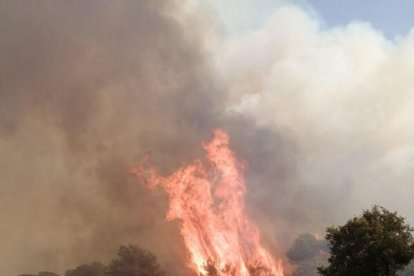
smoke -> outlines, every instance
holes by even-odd
[[[314,235],[309,233],[307,233],[298,236],[294,241],[292,247],[285,253],[291,262],[295,265],[295,269],[294,276],[316,276],[320,274],[317,271],[317,267],[325,266],[327,262],[328,254],[328,250],[327,241],[319,239]]]
[[[255,137],[262,148],[255,157],[264,160],[266,170],[257,180],[262,185],[260,199],[251,204],[258,209],[255,217],[264,217],[279,236],[289,237],[289,241],[303,231],[321,233],[326,226],[343,223],[346,219],[375,204],[380,204],[407,217],[410,223],[414,222],[412,211],[413,178],[414,128],[411,117],[414,106],[414,83],[411,75],[414,65],[414,32],[395,41],[387,40],[380,32],[364,22],[352,22],[346,26],[327,29],[313,13],[295,6],[286,5],[277,9],[264,25],[254,31],[224,39],[218,50],[217,67],[230,90],[231,106],[226,109],[235,117],[240,116],[248,117],[268,133],[280,133],[289,138],[290,143],[283,143],[266,133],[267,142]],[[276,173],[280,158],[289,158],[291,166],[282,168],[284,177]],[[287,149],[286,145],[294,145],[287,156],[279,152]]]
[[[0,222],[1,249],[0,274],[7,275],[44,270],[62,272],[67,268],[97,260],[106,262],[121,244],[135,243],[154,252],[172,274],[183,274],[185,267],[184,248],[179,240],[178,225],[165,222],[167,203],[166,197],[161,191],[148,191],[127,174],[127,170],[141,159],[145,152],[152,151],[154,162],[166,171],[197,155],[200,141],[211,135],[219,103],[225,100],[215,84],[205,57],[206,41],[202,36],[203,24],[182,1],[45,1],[39,2],[1,1],[0,76],[0,173],[2,177],[0,188]]]
[[[294,237],[303,232],[321,233],[327,225],[340,223],[375,202],[397,211],[413,222],[412,211],[413,143],[414,127],[410,118],[414,103],[414,82],[410,75],[414,68],[414,35],[410,34],[397,41],[389,41],[367,24],[356,22],[336,29],[323,29],[317,19],[301,8],[286,5],[277,9],[267,22],[255,30],[236,36],[219,36],[210,10],[191,1],[44,1],[40,2],[0,1],[0,176],[0,241],[0,274],[7,275],[45,270],[60,272],[83,263],[109,260],[120,244],[135,243],[153,252],[172,275],[186,275],[185,250],[179,236],[178,224],[165,221],[167,198],[160,190],[149,191],[125,173],[149,151],[155,165],[168,172],[201,155],[200,141],[208,139],[214,127],[222,127],[230,132],[232,149],[250,165],[247,171],[249,212],[264,232],[264,239],[277,247],[287,249]]]
[[[298,262],[313,258],[314,258],[320,255],[321,251],[327,251],[327,242],[324,240],[320,240],[312,234],[307,233],[301,235],[295,239],[291,248],[287,251],[287,255],[289,259],[295,262]]]

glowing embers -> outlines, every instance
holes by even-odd
[[[167,216],[168,220],[181,219],[181,232],[185,245],[189,252],[191,260],[190,265],[199,275],[253,275],[262,276],[267,275],[284,276],[281,261],[275,260],[260,244],[260,234],[258,229],[248,218],[245,211],[244,196],[246,191],[243,173],[243,166],[235,157],[229,146],[229,135],[222,130],[215,130],[213,140],[202,144],[206,152],[207,164],[205,166],[199,159],[186,166],[181,167],[169,176],[160,176],[154,167],[146,167],[141,164],[129,170],[151,187],[158,185],[162,186],[169,196],[169,208]]]

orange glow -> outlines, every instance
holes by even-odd
[[[219,275],[283,276],[284,275],[281,261],[273,258],[260,244],[260,234],[258,228],[250,221],[245,212],[244,197],[246,190],[243,174],[244,166],[235,157],[229,146],[229,135],[222,130],[216,130],[212,141],[203,144],[206,154],[208,165],[205,165],[199,160],[180,168],[169,176],[159,176],[155,168],[138,165],[129,171],[135,174],[150,187],[162,186],[168,194],[169,200],[168,220],[180,219],[181,223],[181,233],[191,260],[189,265],[199,275],[208,275],[208,264],[215,268]]]

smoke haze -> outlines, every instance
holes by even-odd
[[[213,128],[222,127],[230,133],[232,147],[241,159],[248,161],[247,175],[249,212],[264,233],[264,239],[275,252],[283,253],[299,233],[310,232],[321,234],[326,226],[340,223],[375,203],[397,211],[414,224],[413,206],[414,125],[411,117],[414,106],[414,32],[396,41],[389,41],[367,23],[355,22],[339,28],[325,30],[311,13],[296,6],[283,5],[259,28],[237,36],[223,36],[212,8],[189,1],[75,1],[0,1],[0,183],[0,275],[10,275],[47,270],[61,273],[66,269],[94,261],[108,262],[120,244],[134,243],[153,252],[171,275],[187,274],[184,245],[179,242],[179,223],[166,222],[167,198],[163,191],[146,189],[125,172],[149,151],[156,166],[168,172],[189,161],[202,156],[201,140],[210,139]]]
[[[62,272],[67,268],[95,260],[105,261],[114,254],[120,244],[136,243],[153,251],[174,274],[185,268],[183,244],[175,242],[179,236],[177,225],[165,222],[166,196],[162,193],[148,191],[127,174],[127,169],[140,160],[146,151],[154,152],[154,160],[167,170],[196,155],[199,143],[211,130],[216,107],[213,102],[221,98],[205,62],[203,40],[198,29],[197,19],[174,1],[44,1],[40,2],[3,1],[0,8],[1,28],[1,90],[1,140],[1,222],[0,226],[2,260],[0,264],[0,274],[6,275],[43,270]],[[188,23],[192,28],[185,28]]]
[[[267,195],[278,203],[272,203],[261,211],[279,213],[286,209],[294,212],[285,223],[287,232],[305,228],[318,233],[321,226],[340,223],[347,218],[376,203],[400,212],[412,223],[414,219],[412,214],[413,206],[411,196],[414,191],[413,180],[414,127],[411,116],[414,105],[414,84],[410,74],[413,70],[414,32],[396,41],[386,40],[380,32],[374,29],[367,23],[353,22],[346,26],[332,29],[323,29],[317,18],[300,8],[293,6],[285,6],[277,10],[263,27],[244,36],[230,39],[224,42],[220,50],[219,68],[229,87],[232,104],[228,109],[237,116],[242,115],[252,118],[263,128],[288,134],[296,146],[295,157],[295,172],[287,175],[294,181],[288,185],[286,196],[278,197],[276,192]],[[273,183],[280,182],[276,177]]]

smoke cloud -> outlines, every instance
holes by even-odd
[[[2,178],[0,185],[0,275],[6,275],[47,270],[62,273],[65,269],[94,261],[108,262],[120,244],[135,243],[153,252],[171,275],[187,275],[185,250],[179,235],[179,223],[166,222],[167,198],[161,190],[149,190],[125,173],[149,151],[152,161],[166,173],[191,160],[202,156],[201,141],[210,138],[213,128],[222,127],[230,133],[232,149],[250,165],[247,171],[249,212],[264,233],[264,240],[277,252],[287,251],[296,235],[305,232],[323,233],[325,226],[339,223],[375,203],[400,212],[414,223],[412,212],[414,132],[411,116],[414,105],[414,81],[410,75],[414,68],[414,33],[390,42],[368,24],[356,22],[336,29],[323,29],[319,21],[308,12],[298,7],[286,5],[277,9],[267,22],[255,30],[236,36],[221,36],[210,9],[191,1],[75,1],[16,1],[0,2],[0,174]]]
[[[325,226],[343,223],[346,219],[375,204],[381,204],[392,210],[396,210],[406,217],[410,223],[414,222],[412,197],[414,187],[411,182],[413,178],[414,128],[412,121],[412,111],[414,107],[414,83],[411,75],[414,65],[414,32],[395,41],[387,40],[380,32],[364,22],[352,22],[346,26],[328,29],[310,12],[296,6],[286,5],[277,9],[263,26],[252,32],[224,40],[220,46],[217,62],[220,73],[228,86],[231,103],[227,110],[235,116],[249,117],[258,125],[269,133],[274,132],[283,133],[294,147],[289,152],[292,166],[283,169],[284,178],[272,173],[280,161],[281,155],[266,149],[269,145],[286,149],[286,144],[274,139],[261,143],[262,153],[256,157],[265,160],[267,172],[262,171],[259,181],[263,186],[259,201],[254,205],[259,208],[257,216],[263,216],[279,223],[270,223],[281,236],[297,235],[306,231],[322,234]]]
[[[142,158],[145,152],[152,151],[154,163],[168,171],[196,155],[201,140],[210,135],[222,96],[216,86],[205,58],[205,39],[200,36],[203,23],[191,11],[191,6],[182,6],[181,1],[46,1],[39,2],[2,1],[0,8],[1,27],[0,98],[0,173],[2,177],[0,188],[0,225],[1,247],[0,275],[7,275],[48,270],[62,273],[65,269],[96,260],[107,262],[121,244],[135,243],[154,252],[172,274],[183,274],[185,269],[184,248],[179,240],[178,225],[165,222],[167,203],[166,196],[159,191],[149,191],[127,174],[127,170]]]

